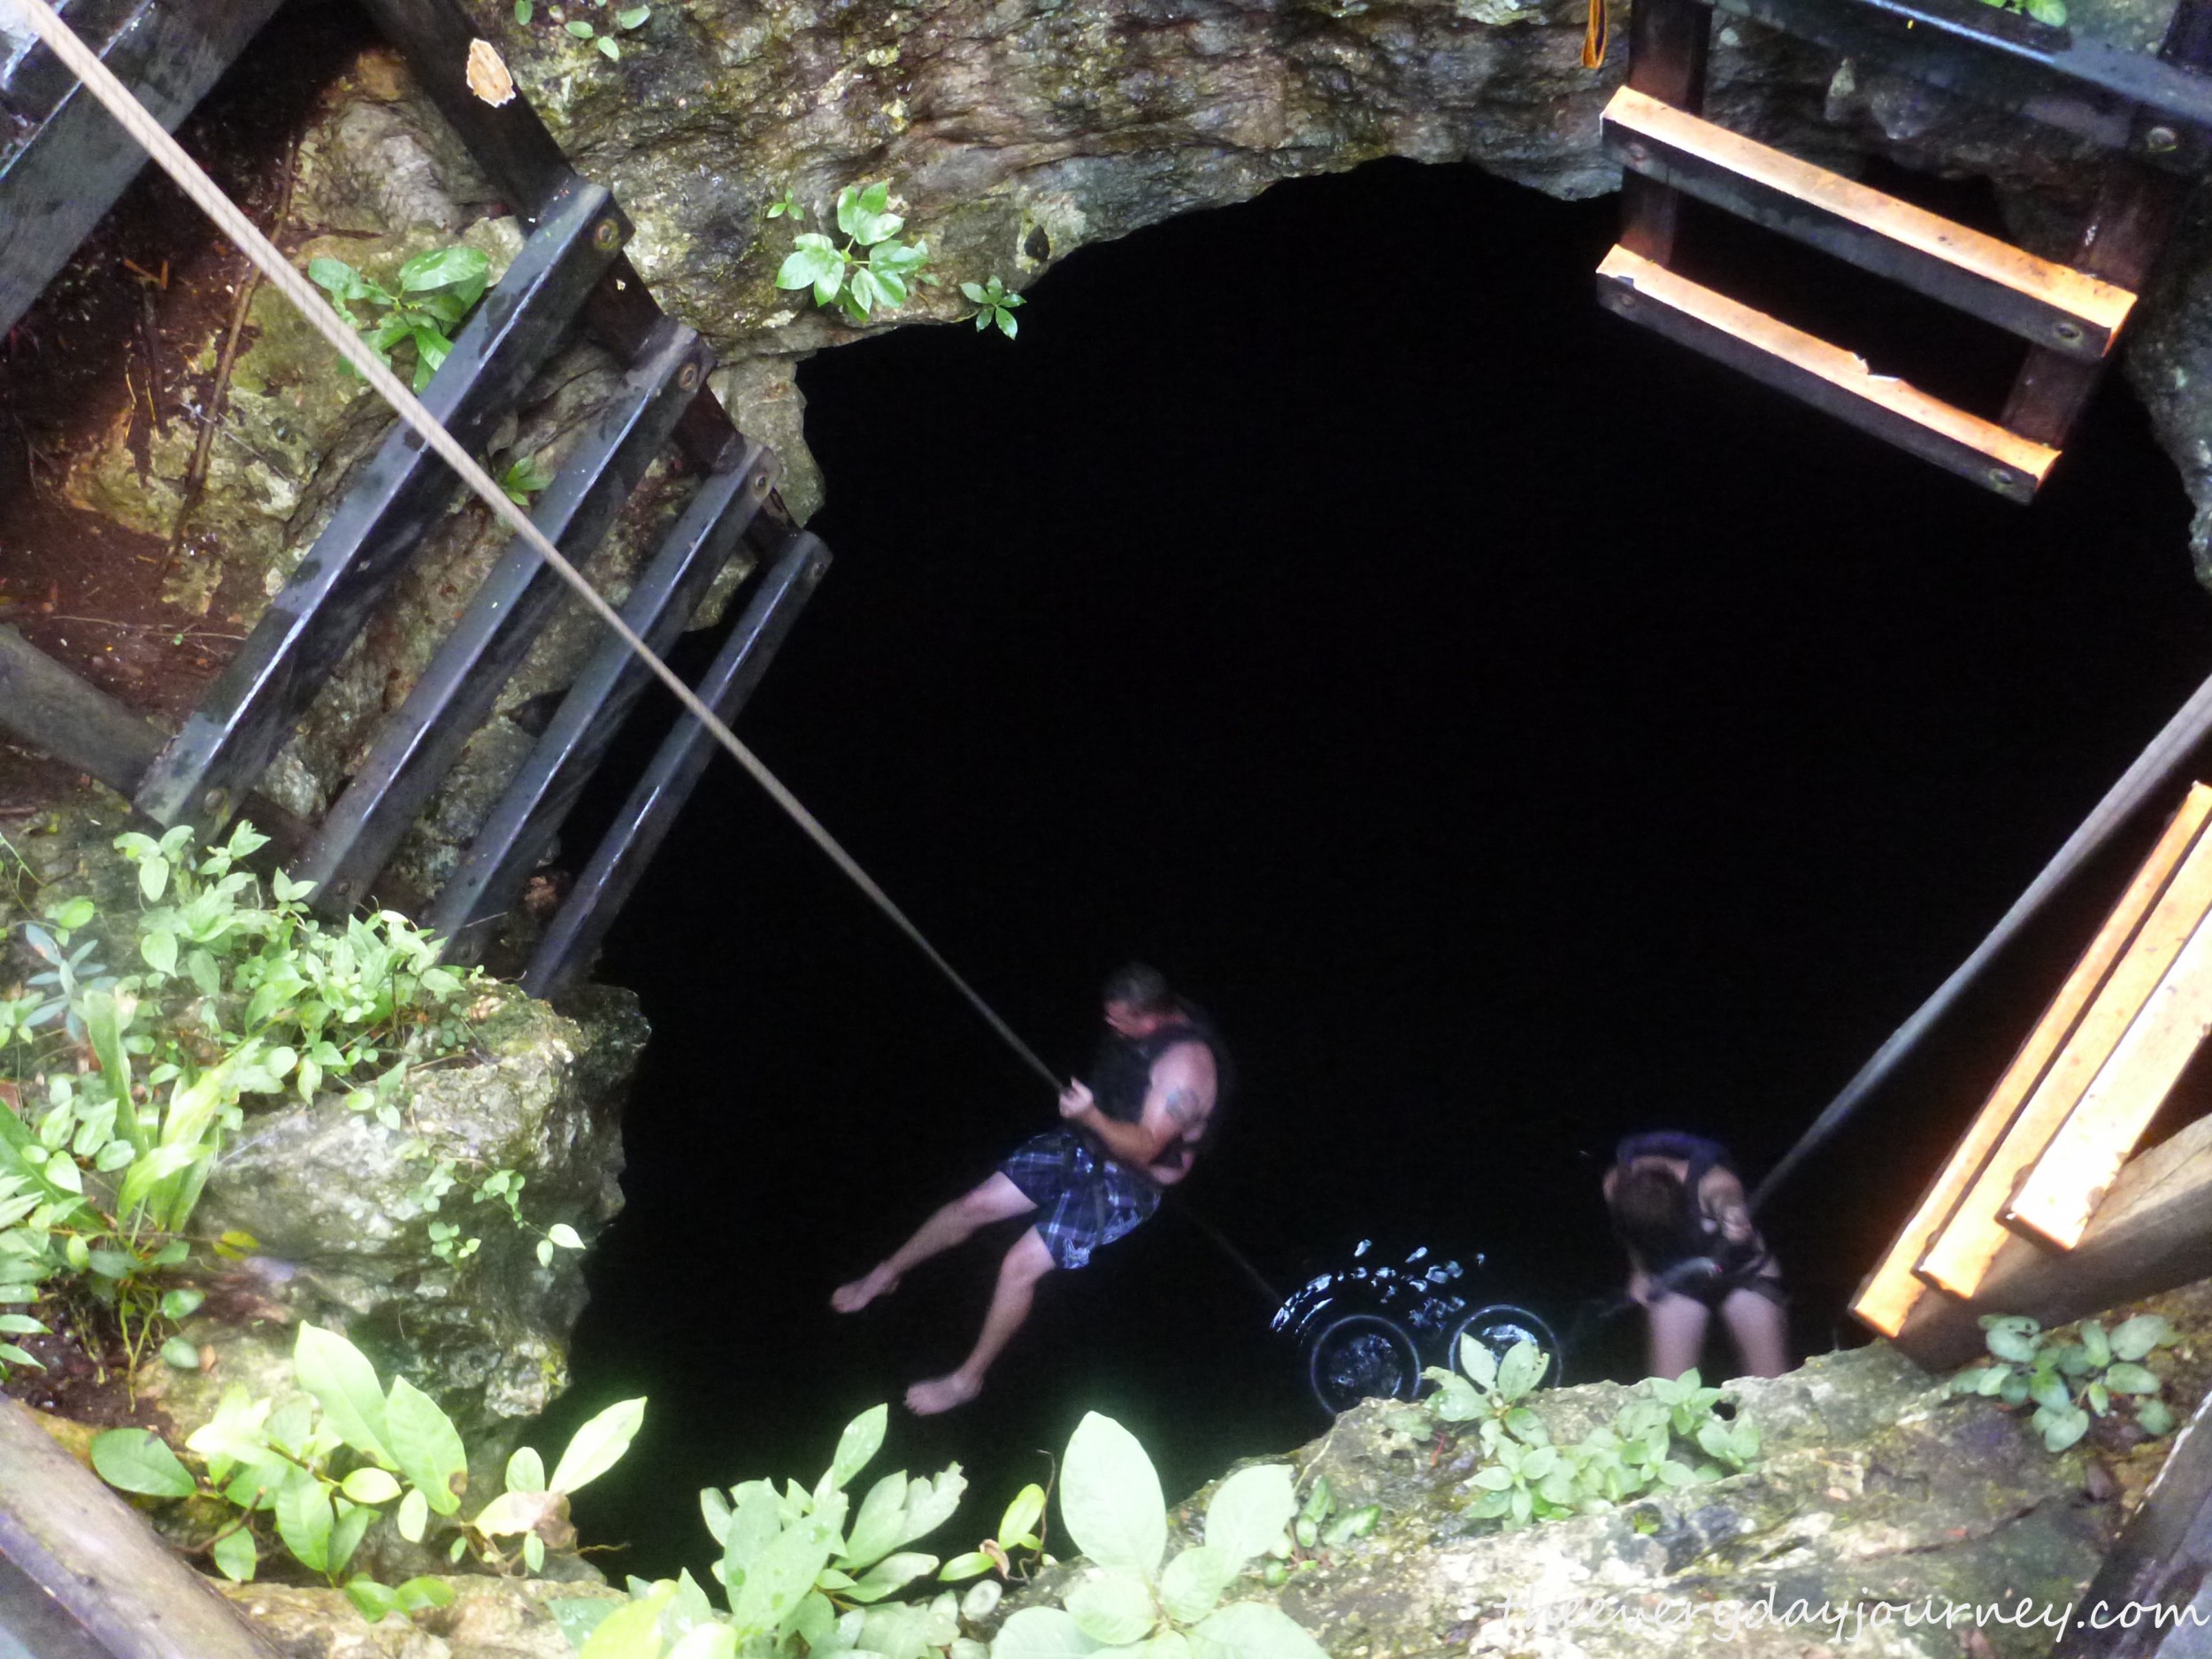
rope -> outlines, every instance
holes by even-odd
[[[2133,816],[2185,773],[2194,753],[2212,729],[2212,679],[2208,679],[2163,727],[1977,948],[1855,1075],[1752,1194],[1749,1203],[1755,1210],[1887,1079],[2001,951],[2086,863],[2101,851]]]
[[[497,519],[534,550],[657,678],[789,817],[956,989],[1008,1046],[1056,1093],[1061,1080],[920,932],[907,916],[770,770],[646,643],[316,291],[43,0],[6,0],[124,128],[382,398],[457,474]]]

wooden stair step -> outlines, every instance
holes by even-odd
[[[1694,282],[1617,244],[1597,270],[1599,302],[1612,311],[2005,496],[2024,503],[2031,500],[2060,452],[1932,397],[1898,378],[1875,374],[1857,355]]]
[[[2070,357],[2093,362],[2107,354],[2138,297],[2124,288],[2049,260],[1767,146],[1624,85],[1602,114],[1602,139],[1607,154],[1625,168],[1851,263]]]

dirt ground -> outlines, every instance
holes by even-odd
[[[236,325],[250,295],[250,266],[157,169],[148,165],[27,315],[0,340],[0,620],[133,708],[173,725],[235,649],[265,597],[235,580],[219,589],[204,614],[165,602],[161,595],[173,565],[196,555],[190,510],[169,545],[70,504],[58,487],[70,459],[124,421],[142,472],[151,436],[176,422],[200,429],[196,477],[222,431],[227,353],[205,373],[188,367],[192,348],[211,337],[250,344],[251,331]],[[321,91],[371,35],[366,20],[349,7],[314,6],[281,12],[179,132],[185,147],[288,252],[309,234],[288,218],[294,141]],[[51,764],[0,744],[0,818],[52,794]]]

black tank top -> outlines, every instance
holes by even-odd
[[[1190,1004],[1178,1002],[1174,1018],[1143,1038],[1129,1038],[1110,1029],[1103,1036],[1087,1078],[1097,1106],[1105,1116],[1125,1124],[1140,1121],[1149,1089],[1152,1067],[1171,1047],[1194,1041],[1206,1047],[1215,1060],[1217,1077],[1215,1101],[1203,1126],[1195,1136],[1181,1135],[1162,1149],[1159,1161],[1169,1161],[1180,1151],[1194,1155],[1214,1138],[1230,1092],[1231,1067],[1225,1046],[1207,1018]]]

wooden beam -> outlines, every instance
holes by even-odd
[[[2200,925],[2110,1058],[2036,1163],[2004,1214],[2005,1223],[2063,1250],[2076,1247],[2100,1201],[2212,1026],[2212,919]]]
[[[1603,112],[1601,132],[1606,153],[1625,167],[2070,357],[2094,361],[2103,357],[2136,303],[2136,296],[2124,288],[2048,260],[1723,127],[1624,85]]]
[[[2199,1120],[2123,1167],[2074,1249],[2062,1254],[2016,1234],[2004,1242],[1974,1297],[1962,1301],[1930,1293],[1914,1308],[1894,1336],[1899,1348],[1930,1371],[1946,1371],[1970,1360],[1983,1350],[1982,1314],[2024,1313],[2052,1326],[2212,1276],[2212,1118]]]
[[[2001,1219],[2021,1178],[2034,1165],[2116,1052],[2212,907],[2212,839],[2200,829],[2155,902],[2021,1108],[1952,1218],[1916,1267],[1931,1284],[1956,1296],[1972,1296],[2008,1235]]]
[[[1875,374],[1858,356],[1666,270],[1624,245],[1615,247],[1598,269],[1599,301],[1613,311],[1940,466],[2019,502],[2030,501],[2059,453],[1935,398],[1896,377]]]
[[[44,1590],[70,1620],[115,1659],[277,1659],[273,1650],[203,1580],[162,1543],[127,1502],[78,1463],[39,1427],[27,1408],[0,1396],[0,1559]]]
[[[2212,789],[2199,784],[2192,791],[2007,1070],[1949,1160],[1881,1263],[1863,1286],[1852,1311],[1883,1335],[1896,1337],[1927,1287],[1913,1268],[1953,1215],[1999,1145],[2016,1112],[2136,932],[2212,812]]]

